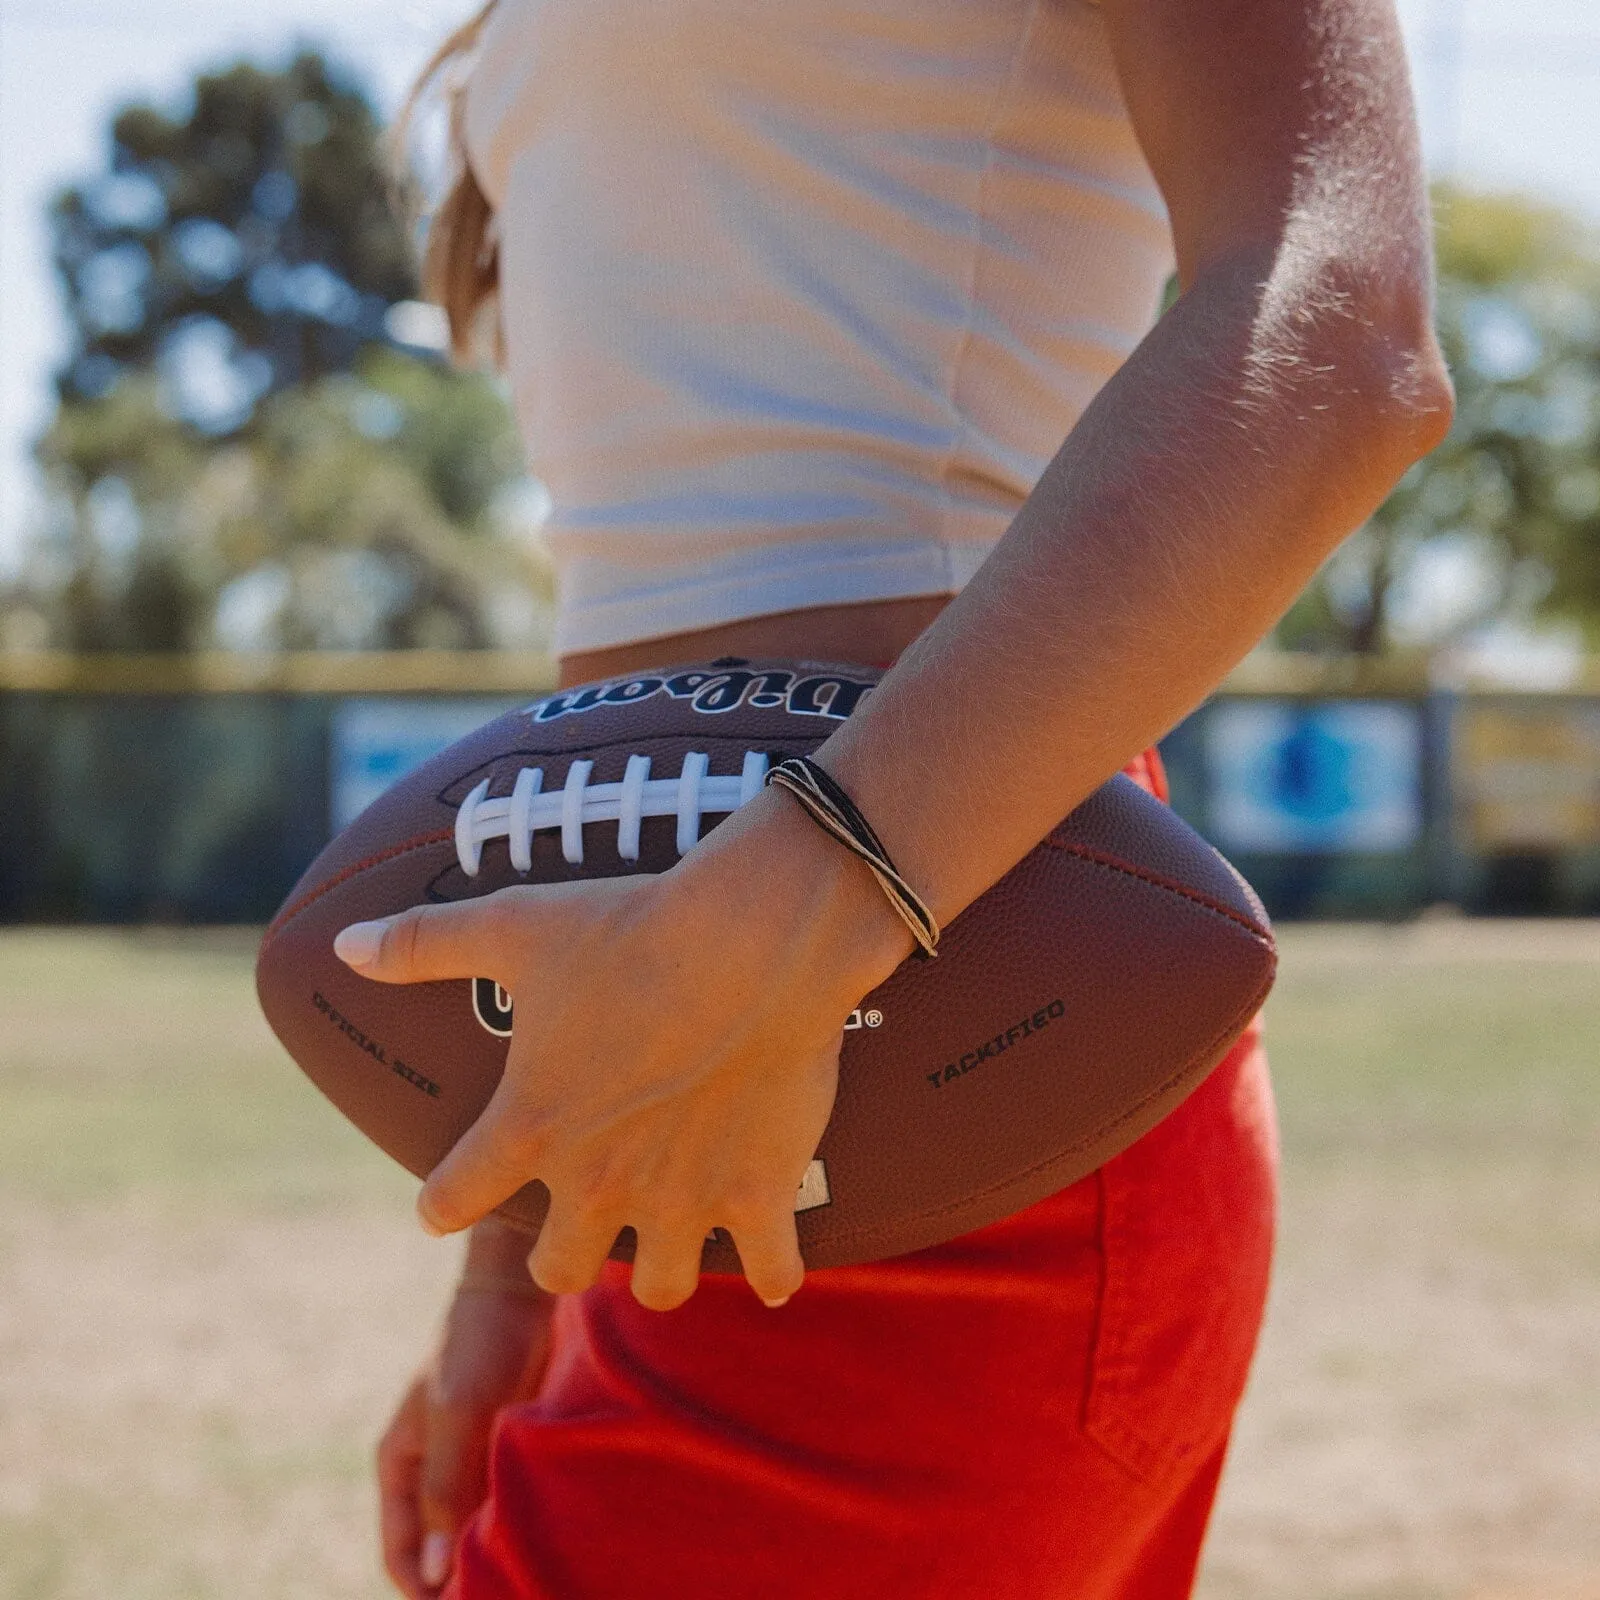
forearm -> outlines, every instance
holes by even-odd
[[[1187,292],[1085,414],[986,566],[820,752],[942,921],[976,898],[1120,765],[1194,706],[1268,629],[1323,558],[1442,430],[1449,390],[1429,331],[1426,217],[1399,37],[1389,0],[1105,0],[1102,10],[1135,129],[1166,199]],[[350,962],[369,980],[422,983],[488,975],[518,997],[519,1015],[503,1078],[487,1109],[430,1176],[418,1206],[435,1232],[472,1225],[535,1175],[553,1194],[538,1248],[540,1280],[569,1293],[587,1288],[624,1225],[636,1233],[633,1291],[643,1304],[668,1310],[692,1294],[708,1229],[727,1227],[753,1289],[780,1305],[804,1278],[792,1205],[834,1107],[844,1015],[909,952],[911,941],[866,869],[780,792],[760,793],[665,874],[528,887],[406,912],[347,940]],[[505,1235],[483,1247],[505,1266]]]
[[[1201,277],[1100,394],[1044,475],[990,561],[820,755],[883,834],[899,865],[944,920],[973,900],[1099,784],[1202,700],[1284,611],[1330,550],[1378,504],[1402,471],[1438,437],[1449,395],[1430,337],[1411,307],[1384,311],[1389,326],[1364,325],[1343,307],[1312,316],[1313,291],[1281,281],[1295,266],[1245,257]]]

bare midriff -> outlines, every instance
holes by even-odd
[[[884,665],[894,661],[918,635],[928,627],[952,597],[943,595],[806,609],[749,618],[716,627],[562,657],[559,666],[560,686],[591,682],[657,666],[706,661],[725,656],[793,658]]]

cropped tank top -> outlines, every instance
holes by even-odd
[[[557,574],[557,652],[599,649],[782,610],[956,592],[993,546],[1087,403],[1151,324],[1172,258],[1165,211],[1128,119],[1098,8],[1076,0],[500,0],[482,36],[463,106],[468,158],[497,215],[506,366],[530,465],[552,497],[545,535]]]

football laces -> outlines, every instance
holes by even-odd
[[[560,832],[563,859],[574,865],[584,861],[584,826],[593,823],[618,823],[618,856],[631,862],[639,859],[641,822],[646,817],[675,816],[677,855],[685,855],[699,840],[702,816],[731,814],[760,792],[769,765],[765,752],[746,751],[739,775],[711,776],[706,753],[688,752],[677,777],[651,778],[651,757],[630,754],[621,782],[590,784],[593,761],[579,758],[570,764],[562,788],[545,791],[543,768],[520,768],[510,795],[490,798],[488,777],[476,785],[457,808],[454,840],[460,866],[468,877],[478,876],[485,842],[506,837],[512,866],[524,874],[532,869],[532,838],[541,831]]]

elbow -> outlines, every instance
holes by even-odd
[[[1337,363],[1351,373],[1371,434],[1373,447],[1395,455],[1401,472],[1442,443],[1454,418],[1454,387],[1435,333],[1431,260],[1424,250],[1399,259],[1392,255],[1352,281],[1347,315],[1339,320],[1339,331],[1347,348],[1337,352]]]
[[[1394,458],[1397,476],[1444,442],[1454,419],[1455,401],[1454,386],[1433,328],[1431,296],[1424,287],[1408,297],[1402,308],[1385,308],[1390,314],[1371,318],[1366,335],[1368,349],[1362,363],[1372,374],[1368,391],[1376,402],[1369,408],[1373,447]]]
[[[1218,269],[1229,290],[1248,293],[1248,395],[1271,409],[1283,408],[1313,425],[1329,453],[1391,464],[1391,481],[1444,440],[1453,419],[1454,390],[1433,326],[1432,264],[1425,237],[1343,249],[1287,248],[1278,240],[1265,259],[1247,250]]]
[[[1443,443],[1453,425],[1455,413],[1455,394],[1453,382],[1439,345],[1430,326],[1423,347],[1416,352],[1410,369],[1405,398],[1412,423],[1414,450],[1410,460],[1420,459]]]
[[[1288,275],[1294,287],[1285,293],[1283,277],[1268,283],[1252,329],[1251,400],[1265,401],[1260,414],[1277,414],[1284,488],[1301,506],[1293,520],[1311,542],[1318,560],[1380,505],[1407,470],[1445,440],[1454,416],[1454,389],[1434,330],[1431,280],[1425,260],[1397,263],[1392,255],[1383,261],[1321,258],[1310,271]]]
[[[1329,425],[1322,444],[1329,459],[1339,461],[1357,498],[1366,501],[1363,516],[1378,504],[1409,468],[1440,445],[1448,434],[1454,418],[1454,387],[1433,327],[1431,294],[1426,281],[1384,285],[1383,292],[1353,297],[1342,306],[1343,314],[1326,326],[1312,364],[1327,376],[1318,407]]]
[[[1454,390],[1433,326],[1431,263],[1424,238],[1402,247],[1288,250],[1277,240],[1269,251],[1243,251],[1198,276],[1188,295],[1197,313],[1221,309],[1213,328],[1244,312],[1229,332],[1243,344],[1234,397],[1236,417],[1257,453],[1269,455],[1281,515],[1274,522],[1304,544],[1304,559],[1312,568],[1377,509],[1408,469],[1443,442],[1454,419]]]

